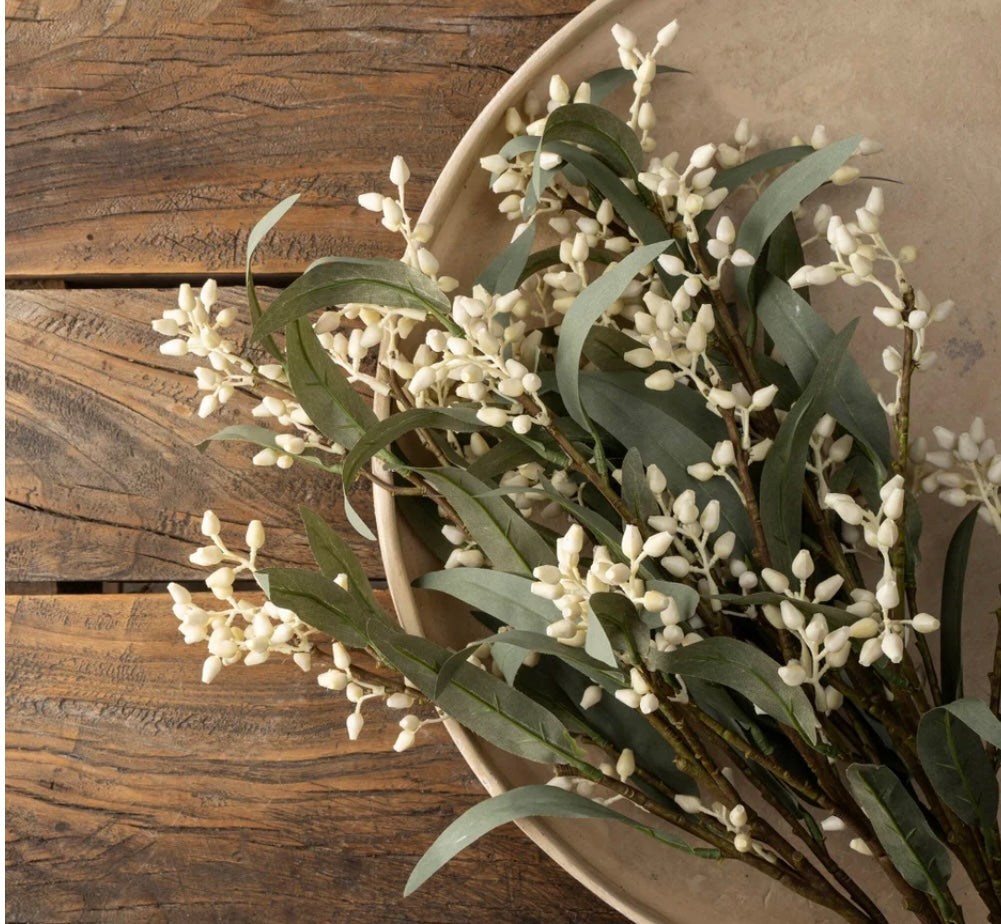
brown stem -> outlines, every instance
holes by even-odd
[[[733,410],[724,410],[721,413],[725,422],[729,439],[733,447],[741,492],[751,523],[755,538],[755,555],[760,567],[771,567],[771,559],[755,492],[748,465],[747,457],[743,449],[740,435]]]

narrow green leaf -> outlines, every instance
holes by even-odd
[[[620,594],[600,592],[591,595],[589,599],[589,615],[595,618],[588,621],[590,642],[590,627],[596,623],[600,628],[599,638],[605,640],[594,645],[595,650],[585,649],[593,656],[613,666],[617,665],[616,652],[629,663],[640,664],[650,646],[650,631],[640,617],[634,604]],[[599,656],[595,651],[600,651],[604,657]],[[610,655],[611,661],[605,660]]]
[[[299,199],[299,193],[288,197],[270,210],[252,229],[248,237],[245,270],[245,279],[251,322],[255,325],[261,316],[262,310],[257,295],[251,267],[253,255],[262,240]],[[280,363],[284,357],[271,336],[264,338],[265,347]]]
[[[263,572],[269,585],[269,598],[278,606],[292,610],[307,624],[350,647],[363,648],[369,646],[368,627],[374,620],[373,611],[348,592],[323,575],[308,571],[288,568],[272,568]],[[381,621],[388,626],[388,617],[380,611]]]
[[[801,388],[805,388],[812,376],[820,359],[827,353],[835,336],[834,332],[809,304],[783,281],[773,277],[767,282],[759,296],[756,312],[769,335],[773,338],[790,370]],[[877,455],[884,465],[888,465],[891,459],[889,433],[885,414],[876,396],[853,357],[846,356],[838,375],[830,412],[853,436]]]
[[[828,350],[818,363],[809,384],[784,419],[763,466],[760,489],[760,507],[762,524],[774,567],[787,574],[793,559],[800,549],[802,518],[803,490],[810,438],[817,423],[828,410],[836,385],[838,371],[856,324],[854,320],[834,338]]]
[[[274,439],[278,434],[267,428],[251,425],[232,425],[221,430],[197,444],[196,448],[200,451],[205,451],[211,442],[224,441],[245,442],[265,448],[273,449],[277,452],[283,452]],[[297,460],[329,472],[340,473],[340,465],[328,463],[308,452],[305,452],[296,457]]]
[[[396,260],[361,260],[329,257],[330,262],[316,265],[285,289],[255,324],[253,338],[259,340],[284,328],[292,322],[316,310],[349,303],[371,304],[430,313],[447,326],[452,327],[449,302],[432,280],[419,271]]]
[[[500,825],[526,817],[559,817],[613,820],[624,824],[674,848],[696,856],[717,859],[720,855],[716,848],[693,848],[670,833],[653,828],[578,794],[549,786],[536,784],[521,787],[495,796],[474,806],[449,825],[435,841],[415,867],[405,887],[404,896],[410,895],[456,855],[482,836]]]
[[[638,248],[617,265],[590,284],[575,298],[563,320],[556,359],[556,373],[560,394],[572,419],[585,428],[589,428],[588,420],[581,402],[579,388],[580,362],[584,344],[594,323],[622,293],[638,273],[658,257],[673,242],[662,241]]]
[[[977,516],[977,508],[967,514],[957,527],[950,541],[945,559],[940,613],[942,626],[940,638],[941,650],[941,681],[943,698],[947,702],[963,697],[962,640],[962,626],[965,580],[970,547]]]
[[[799,161],[813,152],[813,148],[807,145],[799,145],[769,151],[748,160],[734,167],[721,170],[713,180],[713,188],[726,188],[733,191],[754,177],[780,167]]]
[[[951,861],[947,850],[935,836],[919,807],[891,770],[884,766],[868,764],[853,764],[847,769],[846,776],[853,795],[872,825],[878,840],[898,871],[911,886],[931,896],[948,920],[954,920],[952,904],[947,896],[948,882],[951,875]]]
[[[348,489],[364,466],[375,456],[405,434],[421,429],[439,429],[464,433],[476,432],[485,429],[485,425],[478,421],[476,416],[477,408],[468,406],[411,408],[395,414],[383,420],[372,423],[356,441],[342,463],[342,477],[344,491]]]
[[[698,433],[694,432],[681,420],[666,413],[658,417],[656,409],[664,409],[662,394],[643,389],[641,393],[624,386],[616,373],[598,376],[582,376],[580,381],[583,403],[590,418],[624,446],[637,448],[647,465],[656,464],[664,475],[673,494],[678,495],[690,487],[695,493],[699,505],[703,506],[713,499],[719,500],[721,511],[721,531],[731,530],[736,534],[738,550],[751,548],[753,544],[750,522],[740,497],[730,484],[719,479],[699,483],[688,474],[688,466],[709,460],[713,447]]]
[[[1001,723],[985,702],[974,697],[964,697],[946,704],[942,707],[958,718],[985,741],[997,749],[1001,750]]]
[[[530,575],[535,567],[556,562],[554,550],[532,525],[503,498],[486,496],[496,486],[476,479],[465,470],[443,467],[423,470],[423,479],[453,507],[483,552],[496,570]]]
[[[766,242],[780,222],[810,194],[826,182],[835,171],[850,158],[862,137],[856,136],[829,145],[807,156],[792,166],[768,186],[748,212],[741,223],[735,244],[735,248],[744,249],[756,258],[761,253]],[[747,303],[750,268],[735,268],[734,277],[738,290]]]
[[[537,232],[537,225],[534,221],[526,227],[480,274],[475,282],[494,294],[505,294],[517,288],[527,264]]]
[[[655,498],[647,483],[645,468],[640,453],[634,446],[627,451],[622,463],[622,499],[641,523],[646,523],[649,518],[660,512]]]
[[[819,722],[803,688],[787,686],[778,675],[779,665],[757,648],[747,643],[726,637],[712,637],[670,652],[659,653],[656,657],[657,669],[666,672],[713,682],[734,690],[747,698],[757,707],[780,723],[794,728],[811,744],[816,744]]]
[[[331,527],[319,514],[305,506],[300,506],[299,512],[305,526],[307,538],[315,561],[323,577],[332,580],[342,573],[348,576],[349,593],[356,595],[374,612],[382,612],[376,601],[365,569],[352,549]]]
[[[999,805],[998,786],[992,761],[987,755],[979,736],[961,720],[946,708],[938,707],[924,714],[919,723],[917,735],[917,752],[922,765],[937,793],[963,822],[993,831]]]
[[[378,423],[378,419],[330,357],[320,343],[314,330],[307,320],[302,319],[288,326],[286,333],[286,349],[289,384],[301,405],[319,431],[330,440],[348,448],[352,448],[364,432]]]
[[[485,453],[468,466],[469,473],[480,480],[490,480],[527,462],[535,460],[539,457],[531,446],[527,445],[512,434],[506,434]]]
[[[643,153],[639,139],[634,130],[608,110],[596,105],[584,103],[573,103],[560,107],[549,114],[539,150],[547,150],[552,143],[560,142],[583,146],[589,149],[620,177],[635,177],[643,164]]]
[[[548,626],[559,618],[560,612],[553,602],[531,593],[532,578],[490,569],[472,568],[457,568],[427,573],[415,582],[418,587],[441,592],[461,601],[470,607],[485,612],[513,628],[544,635]]]
[[[558,142],[547,144],[548,149],[581,171],[588,179],[591,186],[611,202],[618,217],[634,231],[641,242],[648,244],[664,240],[668,232],[660,218],[646,206],[640,197],[627,188],[616,174],[597,158],[572,145]]]
[[[632,71],[621,67],[616,67],[597,72],[587,82],[590,88],[590,102],[595,105],[599,104],[617,89],[635,81],[635,76]],[[656,74],[677,73],[689,73],[688,71],[664,65],[657,65]]]
[[[589,772],[580,750],[563,725],[548,711],[492,674],[463,663],[456,670],[451,683],[443,689],[436,702],[448,715],[486,740],[520,757],[540,763],[568,763]],[[426,639],[408,635],[387,624],[373,621],[368,628],[371,643],[383,661],[399,671],[429,698],[434,695],[438,674],[453,652]]]

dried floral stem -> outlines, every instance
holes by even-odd
[[[755,555],[760,567],[771,567],[772,564],[754,487],[751,478],[746,454],[742,448],[741,439],[733,410],[722,409],[721,413],[725,422],[729,439],[733,447],[741,492],[751,523],[755,538]]]

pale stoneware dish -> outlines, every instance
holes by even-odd
[[[891,247],[914,243],[921,254],[910,279],[934,301],[955,298],[956,312],[930,337],[939,361],[919,378],[914,432],[927,434],[935,423],[963,431],[978,412],[995,438],[1001,438],[999,373],[1001,313],[996,306],[1001,284],[1001,55],[1001,5],[995,0],[954,0],[944,21],[938,0],[848,0],[833,5],[813,0],[680,0],[676,2],[598,0],[532,55],[483,111],[450,158],[422,214],[437,230],[432,246],[444,270],[468,285],[510,237],[512,226],[500,217],[477,159],[503,144],[502,114],[531,88],[545,97],[549,75],[559,73],[572,85],[617,62],[609,27],[617,21],[631,27],[646,47],[657,29],[676,16],[682,31],[663,62],[692,72],[661,78],[654,97],[661,151],[688,153],[701,142],[726,140],[744,115],[769,146],[781,146],[795,133],[808,138],[815,124],[824,123],[832,139],[861,133],[885,144],[885,153],[862,161],[863,173],[896,179],[903,185],[884,184],[887,203],[884,230]],[[736,863],[717,864],[685,856],[616,825],[543,819],[523,822],[526,833],[575,878],[632,920],[646,924],[770,924],[777,918],[815,924],[837,919]],[[458,647],[476,631],[468,614],[445,599],[411,588],[413,578],[438,566],[398,520],[390,495],[376,492],[376,515],[384,565],[399,617],[406,628]],[[987,611],[996,606],[1001,571],[997,537],[979,523],[968,575],[968,662],[976,678],[987,677],[995,635]],[[887,388],[878,359],[888,333],[870,316],[871,305],[840,286],[816,293],[816,301],[835,330],[862,314],[853,349],[868,374]],[[490,794],[547,777],[545,771],[489,747],[453,723],[450,731],[466,761]],[[937,613],[942,554],[961,513],[931,498],[924,503],[926,542],[921,607]],[[864,198],[869,185],[861,181],[826,198],[849,214]],[[893,922],[906,921],[892,898],[883,903]],[[852,870],[865,881],[868,861],[853,856]]]

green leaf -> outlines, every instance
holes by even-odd
[[[640,453],[635,447],[630,447],[623,460],[621,468],[622,474],[622,498],[626,505],[636,516],[639,522],[646,523],[649,518],[660,512],[655,498],[647,483],[645,468]]]
[[[838,371],[857,321],[853,321],[839,333],[817,365],[809,384],[784,419],[763,467],[760,488],[760,509],[762,524],[774,567],[788,574],[793,559],[800,549],[801,539],[803,493],[810,438],[817,423],[828,410],[836,385]]]
[[[539,150],[547,150],[552,143],[559,142],[574,144],[588,148],[604,163],[621,177],[635,177],[642,167],[643,153],[639,139],[634,130],[608,110],[592,104],[582,103],[572,103],[560,107],[549,114]]]
[[[353,482],[362,468],[376,455],[404,435],[418,429],[439,429],[463,433],[477,432],[486,428],[476,417],[477,408],[468,406],[444,407],[409,408],[380,421],[373,422],[357,440],[342,462],[342,473],[343,487],[345,492]]]
[[[588,334],[583,349],[583,354],[589,363],[602,372],[616,372],[636,375],[636,367],[628,363],[624,358],[624,354],[640,345],[637,341],[615,327],[595,326]],[[582,375],[597,374],[585,371]],[[642,373],[644,379],[648,373]]]
[[[1001,750],[1001,723],[985,702],[974,697],[963,697],[947,704],[942,707],[958,718],[985,741],[997,749]]]
[[[252,229],[248,237],[245,270],[245,279],[251,322],[255,325],[261,316],[262,310],[257,295],[251,267],[253,254],[263,239],[299,199],[299,193],[288,197],[270,210]],[[265,347],[280,363],[284,357],[271,336],[264,338]]]
[[[937,707],[924,714],[919,723],[917,735],[917,752],[922,765],[936,792],[960,819],[969,825],[977,825],[986,830],[993,830],[999,805],[998,786],[992,761],[987,755],[979,736],[947,708]]]
[[[538,456],[534,450],[512,434],[506,434],[482,456],[478,458],[468,466],[469,473],[480,480],[490,480],[529,461],[537,460]]]
[[[616,67],[600,71],[593,75],[587,82],[590,87],[590,102],[595,105],[599,104],[617,89],[635,81],[635,76],[632,71],[621,67]],[[675,73],[690,73],[681,69],[663,65],[657,65],[656,74]]]
[[[600,819],[620,822],[670,846],[696,856],[718,859],[720,855],[716,848],[694,848],[668,832],[658,830],[575,793],[549,786],[536,784],[521,787],[502,793],[472,807],[443,831],[417,864],[407,882],[404,894],[410,895],[462,850],[493,829],[503,824],[526,817],[559,817]]]
[[[779,665],[757,648],[747,643],[726,637],[712,637],[670,652],[659,653],[656,657],[657,670],[713,682],[734,690],[747,698],[757,707],[780,723],[792,727],[811,744],[816,744],[819,723],[808,698],[802,688],[787,686],[778,675]]]
[[[803,158],[771,183],[750,209],[741,223],[734,248],[745,250],[756,258],[761,253],[767,240],[786,216],[793,211],[805,198],[828,180],[834,172],[850,158],[861,140],[861,136],[856,136],[829,145]],[[743,300],[748,303],[750,267],[734,269],[734,278]]]
[[[308,321],[300,320],[288,326],[286,334],[286,349],[289,384],[301,405],[319,431],[330,440],[348,448],[353,447],[363,433],[378,423],[378,419],[327,353]]]
[[[748,160],[734,167],[721,170],[713,179],[713,188],[726,188],[733,191],[755,176],[800,160],[815,150],[807,145],[799,145],[769,151]]]
[[[471,568],[457,568],[427,573],[415,582],[418,587],[441,592],[461,601],[471,608],[485,612],[512,628],[545,635],[547,626],[559,618],[560,612],[552,601],[541,598],[531,592],[532,579],[491,569]]]
[[[532,222],[481,272],[476,282],[492,294],[505,294],[517,288],[527,264],[537,232],[537,224]]]
[[[805,600],[788,597],[784,595],[767,591],[761,591],[756,593],[746,594],[721,594],[713,596],[722,602],[745,607],[756,605],[772,604],[778,606],[782,601],[786,601],[800,610],[808,619],[816,612],[823,613],[831,627],[836,628],[854,623],[858,618],[842,608],[828,604],[820,604]]]
[[[253,338],[259,340],[284,328],[292,322],[316,310],[349,303],[363,303],[430,313],[446,326],[455,328],[450,318],[450,304],[435,283],[421,272],[396,260],[363,260],[329,257],[330,262],[315,265],[284,290],[255,324]]]
[[[308,571],[288,568],[272,568],[263,572],[269,586],[269,597],[276,605],[294,611],[303,622],[350,647],[363,648],[369,646],[368,628],[373,622],[373,611],[354,596],[323,575]],[[379,611],[382,623],[389,625],[388,617]]]
[[[950,541],[945,560],[940,614],[942,623],[940,640],[941,648],[941,681],[943,698],[947,703],[963,696],[962,643],[962,626],[965,580],[970,547],[977,516],[977,507],[967,514],[956,529]]]
[[[641,198],[624,185],[620,177],[597,158],[572,145],[558,142],[547,144],[547,149],[560,156],[563,160],[577,168],[587,177],[590,184],[603,197],[610,200],[618,217],[634,231],[639,240],[645,244],[661,241],[669,234],[663,223],[644,203]]]
[[[584,344],[593,325],[639,273],[660,255],[673,242],[661,241],[637,249],[589,285],[575,298],[563,320],[556,359],[556,375],[560,393],[569,414],[579,425],[589,429],[589,423],[580,399],[580,363]]]
[[[562,724],[548,711],[492,674],[462,663],[436,701],[448,715],[486,740],[522,758],[541,763],[568,763],[590,773],[590,767],[583,761],[581,751]],[[385,623],[372,622],[368,628],[371,643],[382,660],[405,676],[430,699],[434,694],[439,672],[453,653],[427,639],[408,635]]]
[[[210,442],[223,441],[245,442],[265,448],[273,449],[277,452],[284,452],[275,441],[276,433],[270,429],[254,425],[232,425],[221,430],[197,444],[196,448],[204,452]],[[298,460],[330,472],[340,473],[340,466],[336,464],[329,464],[308,453],[303,453],[295,458]]]
[[[609,663],[588,654],[586,649],[564,644],[542,633],[514,629],[498,633],[478,640],[453,655],[443,664],[439,674],[434,695],[435,700],[451,680],[460,665],[467,662],[470,655],[480,646],[486,644],[499,647],[508,646],[517,648],[524,652],[534,652],[555,657],[575,668],[595,683],[612,692],[622,688],[625,682],[622,672],[617,669],[609,670]],[[511,685],[513,678],[506,677],[507,682]]]
[[[951,875],[951,860],[945,847],[934,835],[919,807],[891,770],[884,766],[868,764],[853,764],[847,769],[846,776],[853,795],[872,825],[878,840],[898,871],[912,887],[931,895],[948,920],[954,920],[952,904],[948,897],[948,881]]]
[[[352,549],[330,526],[319,514],[304,506],[300,506],[299,512],[305,526],[307,538],[315,561],[323,577],[332,580],[342,573],[348,577],[349,592],[357,596],[375,613],[383,612],[376,601],[365,569]]]
[[[811,306],[782,280],[772,277],[763,288],[757,304],[757,315],[776,344],[800,387],[805,387],[810,380],[820,359],[827,353],[835,336],[833,331]],[[889,434],[885,414],[854,358],[847,356],[839,371],[830,412],[851,434],[888,466],[891,457]]]
[[[699,505],[703,506],[713,499],[719,500],[721,511],[721,530],[731,530],[736,534],[738,550],[753,547],[750,522],[740,497],[730,484],[719,479],[699,483],[688,474],[688,466],[711,459],[712,447],[701,435],[706,431],[694,432],[678,416],[656,413],[668,407],[664,394],[644,389],[639,393],[623,384],[622,374],[611,373],[598,376],[581,376],[582,399],[589,417],[625,447],[636,447],[647,465],[656,464],[664,475],[673,494],[678,495],[690,487],[695,493]],[[713,440],[718,420],[706,435]]]
[[[423,479],[452,506],[480,548],[496,570],[530,575],[535,567],[555,562],[555,552],[548,542],[503,497],[485,496],[496,486],[475,478],[465,470],[443,467],[422,470]]]
[[[616,652],[628,663],[639,664],[650,646],[650,631],[640,617],[633,603],[620,594],[599,592],[591,594],[589,602],[588,636],[585,647],[589,654],[613,666],[617,666]],[[592,645],[591,628],[597,626],[597,641]]]

